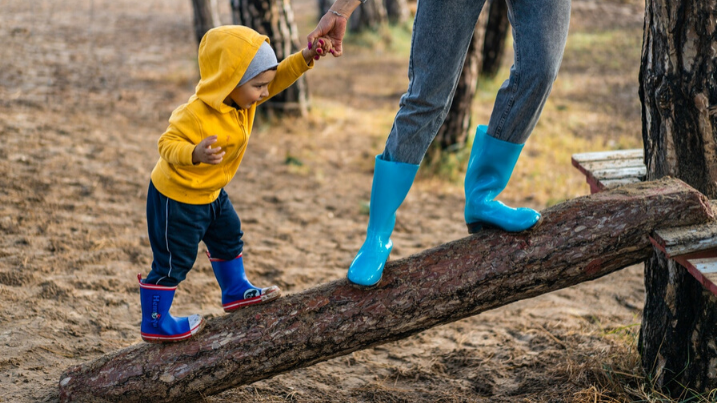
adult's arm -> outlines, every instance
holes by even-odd
[[[342,41],[345,34],[348,19],[356,8],[366,0],[337,0],[331,7],[329,11],[322,17],[317,26],[307,37],[308,43],[312,43],[318,38],[323,36],[329,38],[332,43],[334,57],[338,57],[342,55]]]

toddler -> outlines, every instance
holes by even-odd
[[[169,126],[158,142],[160,158],[152,172],[147,197],[147,221],[153,257],[151,271],[144,280],[138,274],[142,312],[141,335],[144,341],[156,343],[181,341],[189,338],[201,330],[205,323],[201,316],[173,317],[169,312],[177,285],[184,279],[194,263],[199,242],[203,240],[222,294],[222,306],[227,313],[245,306],[275,300],[282,293],[277,286],[262,288],[254,286],[247,278],[242,261],[243,240],[240,220],[223,188],[234,176],[245,153],[255,116],[256,106],[290,86],[305,72],[313,67],[314,60],[333,51],[328,40],[318,39],[308,47],[278,63],[267,37],[243,26],[223,26],[208,31],[200,43],[198,54],[200,80],[188,102],[174,110],[169,120]]]

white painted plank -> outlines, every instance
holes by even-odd
[[[572,155],[572,158],[579,163],[605,160],[626,159],[642,159],[644,154],[642,149],[632,149],[628,150],[607,151],[601,152],[577,153]]]
[[[592,176],[598,180],[609,179],[634,178],[643,179],[646,175],[646,170],[645,165],[641,167],[614,168],[598,170],[592,171]]]
[[[666,253],[673,257],[707,250],[717,248],[717,221],[713,221],[708,223],[693,226],[672,228],[660,229],[655,231],[655,238],[661,243],[664,248]],[[715,211],[715,204],[711,203],[714,211]]]
[[[717,276],[717,257],[713,258],[691,259],[688,259],[688,261],[703,274],[706,276],[711,275]]]
[[[645,167],[643,159],[622,159],[604,160],[588,162],[583,162],[579,164],[587,171],[594,171],[598,170],[619,168],[636,167]]]

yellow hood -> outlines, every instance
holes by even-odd
[[[222,26],[210,30],[205,34],[200,44],[198,54],[198,60],[201,78],[196,88],[196,96],[214,109],[220,112],[226,112],[234,108],[222,103],[238,84],[263,42],[269,42],[269,38],[249,28],[242,26]]]

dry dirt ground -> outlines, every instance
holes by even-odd
[[[0,402],[56,401],[58,377],[64,368],[141,341],[139,335],[140,309],[136,273],[148,273],[151,256],[146,234],[144,210],[149,174],[158,157],[156,142],[171,111],[191,95],[197,76],[190,1],[163,0],[111,0],[44,1],[0,0],[0,285]],[[349,402],[470,401],[513,402],[622,400],[606,379],[612,364],[630,368],[643,299],[642,267],[632,267],[610,276],[429,330],[406,339],[345,356],[208,398],[210,402],[257,401],[345,401]],[[246,242],[245,259],[250,277],[258,285],[278,284],[289,294],[342,276],[362,242],[368,215],[362,214],[370,194],[373,155],[380,151],[406,82],[406,55],[354,46],[340,59],[324,60],[308,75],[315,105],[309,117],[258,124],[240,171],[227,190],[243,221]],[[462,217],[464,197],[460,185],[424,177],[418,181],[400,210],[392,258],[399,258],[466,235]],[[642,9],[632,1],[575,1],[571,33],[608,28],[619,35],[622,29],[640,33]],[[219,290],[201,246],[195,267],[178,289],[173,314],[222,315]],[[594,90],[604,98],[580,97],[564,89],[553,94],[564,105],[613,102],[630,129],[639,128],[636,75],[627,80],[603,77],[616,85]],[[315,18],[314,1],[302,0],[293,5],[302,28]],[[570,193],[585,194],[588,188],[568,164],[553,169],[571,177]],[[566,53],[566,71],[598,78],[603,70],[567,62],[572,55]],[[505,201],[542,208],[546,202],[512,192]]]

